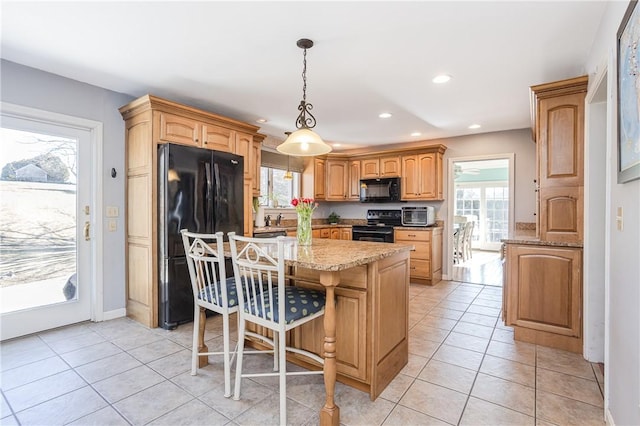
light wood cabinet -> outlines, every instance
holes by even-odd
[[[401,157],[402,165],[402,175],[401,198],[404,200],[443,200],[443,178],[442,167],[443,155],[439,152],[429,152],[409,155],[404,155]]]
[[[126,312],[128,316],[148,327],[158,327],[158,206],[157,148],[159,144],[172,143],[229,151],[233,148],[238,134],[249,140],[255,136],[261,141],[263,137],[257,133],[258,127],[150,95],[146,95],[129,103],[119,109],[125,123],[126,209],[126,245],[125,249],[126,287]],[[250,187],[253,183],[251,175],[244,182],[244,232],[249,236],[252,232],[252,208]],[[252,156],[249,151],[245,159]]]
[[[537,221],[539,237],[545,241],[570,242],[581,242],[583,238],[584,137],[584,107],[587,88],[587,76],[575,78],[531,87],[534,138],[537,143]]]
[[[514,326],[514,339],[582,353],[582,248],[546,246],[542,245],[506,244],[507,253],[505,289],[508,289],[506,299],[506,325]]]
[[[345,240],[352,240],[352,228],[339,228],[340,230],[340,238],[338,239]]]
[[[331,232],[330,228],[322,228],[318,231],[320,231],[320,238],[322,238],[329,239],[331,236]]]
[[[339,228],[331,228],[330,231],[330,239],[340,239],[341,235],[340,230]]]
[[[394,177],[399,177],[401,173],[401,164],[399,155],[392,156],[371,158],[361,160],[362,175],[361,179],[371,178]]]
[[[203,145],[203,147],[208,149],[226,152],[234,152],[235,148],[235,132],[227,128],[208,123],[201,123],[201,130]]]
[[[313,198],[316,200],[322,200],[326,199],[326,174],[325,165],[326,161],[322,158],[314,158],[313,163],[313,185],[314,191]]]
[[[350,192],[349,171],[349,163],[347,160],[335,159],[326,159],[326,201],[344,201],[348,198],[347,194]]]
[[[360,195],[361,164],[360,160],[351,160],[349,163],[349,185],[348,198],[351,200],[359,201]]]
[[[395,242],[411,244],[416,248],[411,252],[410,259],[410,273],[411,281],[416,283],[432,285],[442,281],[442,242],[443,228],[438,227],[422,230],[395,230]]]
[[[192,146],[201,147],[202,145],[199,135],[200,126],[196,120],[182,116],[169,113],[159,112],[158,115],[160,120],[159,133],[159,142],[170,142]]]

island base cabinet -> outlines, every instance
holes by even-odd
[[[336,346],[337,380],[362,391],[369,393],[371,400],[375,400],[408,363],[408,332],[409,252],[404,252],[364,265],[340,271],[340,284],[335,288],[336,306]],[[307,350],[323,357],[324,329],[324,318],[320,317],[293,330],[287,337],[288,346]],[[325,291],[319,280],[319,271],[298,267],[295,273],[295,285]],[[321,369],[320,364],[296,353],[287,353],[287,360],[308,369]],[[247,339],[248,346],[266,348],[261,343]]]
[[[506,325],[514,326],[514,339],[575,352],[582,353],[582,320],[581,316],[582,294],[582,248],[507,244],[505,295],[506,299]]]

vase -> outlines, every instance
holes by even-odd
[[[299,246],[307,246],[311,245],[312,239],[312,228],[311,223],[312,211],[298,211],[297,218],[297,238]]]

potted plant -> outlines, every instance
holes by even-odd
[[[334,212],[331,212],[328,217],[328,220],[330,224],[337,224],[340,218],[340,216]]]

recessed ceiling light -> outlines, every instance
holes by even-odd
[[[415,132],[411,133],[411,136],[416,137],[416,136],[420,136],[421,134],[421,132]]]
[[[470,129],[477,129],[481,127],[481,125],[477,124],[473,124],[468,127]]]
[[[341,144],[339,143],[335,143],[334,142],[333,147],[341,147]]]
[[[432,82],[438,84],[446,83],[446,82],[450,81],[451,77],[450,75],[442,74],[437,76],[432,79]]]
[[[259,118],[255,121],[262,124],[267,123],[268,120],[264,118]]]
[[[380,114],[379,113],[379,118],[383,118],[384,119],[392,117],[392,114],[388,112],[384,112]]]

